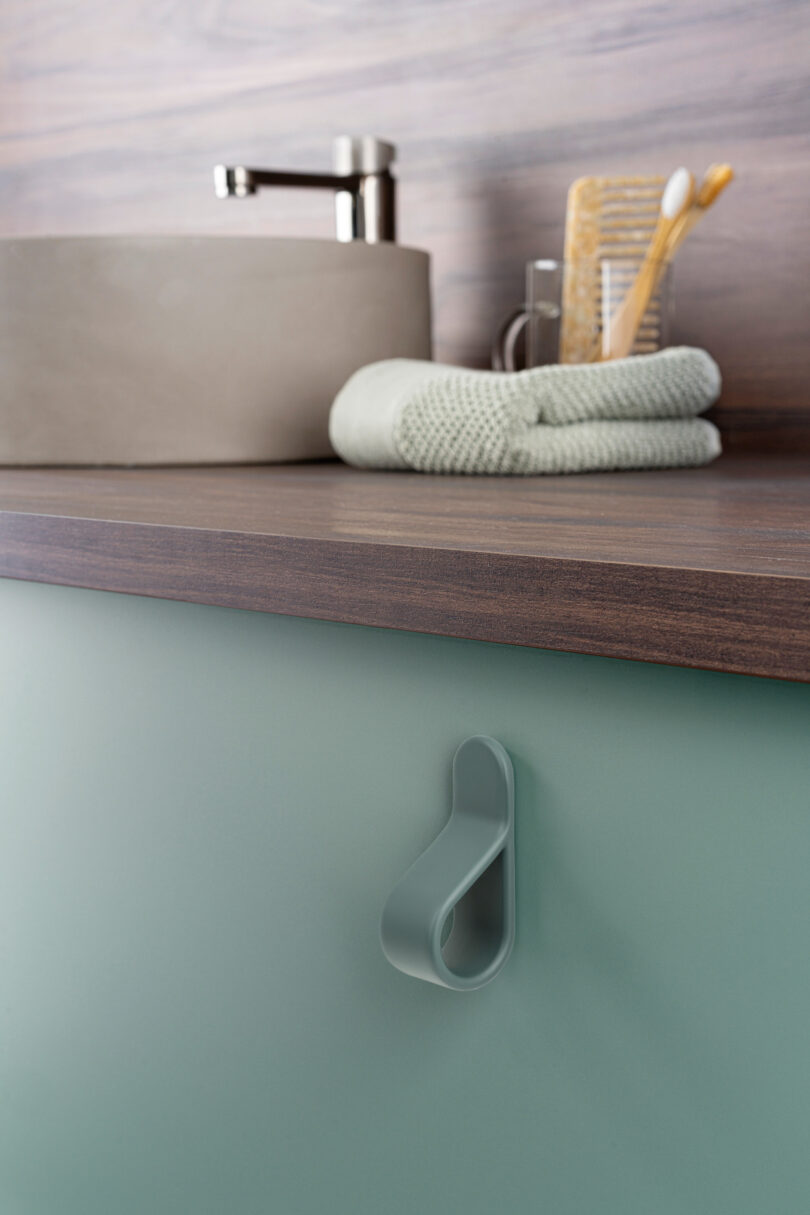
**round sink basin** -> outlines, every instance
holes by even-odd
[[[291,461],[331,456],[326,424],[332,399],[350,374],[364,364],[389,357],[430,358],[429,258],[426,253],[389,244],[226,236],[88,236],[0,240],[0,464],[162,464]]]

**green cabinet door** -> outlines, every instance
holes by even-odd
[[[0,1212],[4,1215],[485,1215],[726,1215],[805,1212],[810,1204],[810,809],[807,789],[810,687],[37,585],[0,582]],[[495,736],[513,756],[516,781],[517,941],[503,974],[481,991],[459,994],[406,977],[387,963],[378,944],[378,917],[389,890],[447,821],[452,752],[469,734]]]

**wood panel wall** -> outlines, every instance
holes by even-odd
[[[732,161],[739,178],[683,249],[676,265],[676,339],[707,346],[723,367],[726,388],[717,415],[731,446],[810,447],[810,9],[809,0],[681,0],[676,4],[605,0],[127,0],[2,0],[0,119],[0,235],[150,231],[331,235],[332,219],[327,198],[279,194],[223,203],[213,198],[209,170],[217,160],[312,169],[328,165],[332,134],[373,132],[399,145],[400,239],[433,253],[437,358],[486,366],[491,334],[501,314],[521,298],[523,261],[561,253],[566,188],[582,172],[667,172],[681,162],[700,173],[714,159]]]

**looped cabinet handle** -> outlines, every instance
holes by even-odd
[[[388,899],[381,918],[381,944],[388,961],[405,973],[454,990],[480,989],[501,971],[513,947],[515,928],[514,833],[514,781],[511,760],[499,742],[486,736],[473,736],[460,745],[453,760],[453,798],[451,816],[441,833],[405,874]]]

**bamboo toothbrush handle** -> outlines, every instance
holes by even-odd
[[[697,222],[702,213],[696,202],[692,205],[673,227],[666,244],[663,259],[665,263],[670,261]]]
[[[659,266],[665,250],[669,224],[662,231],[661,238],[652,242],[636,278],[622,303],[614,315],[603,320],[601,360],[627,357],[632,349],[641,320],[648,306],[658,275]]]

